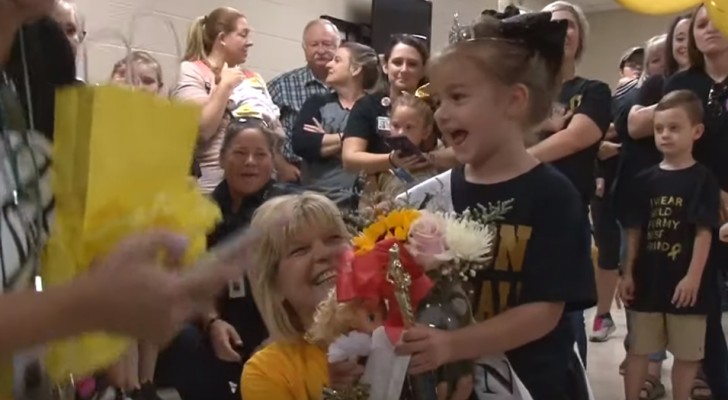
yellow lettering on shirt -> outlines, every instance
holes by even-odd
[[[522,272],[527,245],[532,233],[532,226],[517,226],[504,224],[499,227],[498,236],[498,244],[494,262],[494,271],[501,271],[505,273],[502,278],[497,278],[497,274],[493,279],[484,280],[481,286],[480,294],[475,316],[477,320],[484,320],[499,314],[508,309],[508,304],[520,295],[521,283],[520,273]]]

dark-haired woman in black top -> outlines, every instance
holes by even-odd
[[[665,84],[665,93],[682,89],[691,90],[701,98],[705,109],[704,119],[705,131],[695,144],[693,152],[696,160],[709,168],[717,178],[721,188],[721,214],[725,222],[728,208],[728,133],[728,38],[711,22],[706,8],[702,5],[695,13],[690,27],[688,49],[690,57],[691,68],[673,75]],[[703,370],[714,399],[728,399],[728,350],[721,326],[721,302],[719,297],[724,281],[721,271],[728,263],[728,250],[724,244],[718,240],[715,233],[705,276],[714,278],[715,284],[711,289],[715,292],[714,301],[709,302],[715,307],[708,313]]]
[[[624,139],[652,148],[654,157],[650,160],[658,157],[653,138],[653,114],[655,105],[662,96],[665,81],[675,73],[686,70],[690,67],[690,60],[688,54],[688,39],[692,14],[677,16],[672,22],[668,30],[665,45],[665,66],[663,74],[652,74],[640,83],[639,99],[629,111],[628,124],[627,128],[629,135]],[[646,165],[642,164],[641,167],[651,166],[658,161]],[[626,142],[623,151],[628,151]],[[644,142],[645,137],[649,139]]]
[[[344,133],[342,156],[344,168],[355,173],[375,174],[398,168],[413,172],[428,168],[433,164],[444,169],[454,165],[454,158],[450,150],[441,150],[429,153],[428,161],[422,161],[415,156],[407,157],[400,157],[398,152],[392,151],[383,139],[390,134],[390,104],[403,92],[413,93],[425,81],[425,67],[429,58],[429,51],[423,39],[413,35],[394,35],[388,49],[384,55],[384,71],[388,80],[388,92],[366,95],[357,102],[351,111]],[[432,151],[438,143],[432,141]]]

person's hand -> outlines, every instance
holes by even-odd
[[[549,118],[543,122],[541,126],[541,130],[552,133],[562,131],[566,126],[568,121],[573,117],[574,113],[572,110],[564,110],[560,112],[554,110]]]
[[[597,155],[598,159],[603,161],[609,159],[618,155],[621,148],[621,144],[608,141],[602,141],[599,147]]]
[[[624,304],[629,305],[634,298],[634,294],[635,288],[633,278],[630,276],[623,276],[620,280],[618,290],[621,300]]]
[[[600,177],[596,179],[596,183],[595,196],[599,198],[603,198],[605,193],[605,179]]]
[[[277,177],[277,181],[282,182],[290,182],[288,183],[297,182],[300,180],[301,173],[299,168],[293,164],[290,163],[281,157],[279,161],[276,166]]]
[[[414,375],[432,371],[449,362],[452,354],[451,332],[441,330],[420,325],[417,325],[405,331],[402,337],[402,343],[395,347],[396,353],[400,355],[411,355],[409,372]]]
[[[235,350],[244,344],[234,327],[225,321],[217,318],[216,320],[212,321],[209,327],[209,336],[214,352],[218,359],[229,362],[241,362],[241,355]]]
[[[406,157],[403,157],[399,151],[394,151],[391,155],[391,162],[395,167],[404,169],[409,172],[417,172],[431,167],[429,160],[423,159],[418,155],[414,155]]]
[[[440,382],[437,386],[437,400],[466,400],[470,399],[473,391],[473,374],[469,374],[459,378],[456,384],[455,390],[451,392],[447,382]]]
[[[242,69],[236,66],[230,68],[227,63],[224,64],[220,73],[220,85],[229,90],[233,89],[243,82],[245,78],[245,75]]]
[[[680,308],[691,307],[695,305],[697,301],[700,283],[700,279],[694,277],[690,275],[686,275],[678,284],[672,298],[672,303],[675,307]]]
[[[306,132],[312,133],[325,134],[327,133],[320,122],[316,119],[314,118],[312,122],[314,123],[310,124],[305,124],[303,130]]]
[[[337,390],[343,390],[351,387],[359,381],[364,371],[364,367],[353,360],[344,361],[328,364],[329,380],[330,388]]]
[[[116,246],[106,257],[95,262],[90,271],[74,282],[76,292],[89,308],[88,313],[97,329],[124,335],[158,344],[166,343],[177,333],[184,323],[200,313],[209,311],[218,293],[233,279],[240,276],[242,265],[246,265],[247,253],[255,235],[247,234],[216,253],[214,257],[187,271],[183,272],[162,268],[159,255],[164,255],[166,265],[178,266],[189,242],[185,237],[165,231],[155,231],[129,237]]]

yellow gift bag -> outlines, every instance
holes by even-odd
[[[152,228],[163,228],[186,234],[192,241],[185,261],[190,262],[204,252],[206,234],[220,217],[217,206],[201,194],[188,176],[198,132],[200,109],[194,105],[177,103],[149,94],[111,86],[64,88],[57,92],[54,154],[54,192],[56,196],[56,210],[55,221],[44,256],[43,277],[47,286],[65,283],[87,270],[93,260],[105,256],[124,236]],[[126,348],[127,341],[121,338],[99,333],[90,334],[55,343],[48,348],[45,364],[52,378],[62,380],[73,374],[82,375],[94,372],[115,362]]]

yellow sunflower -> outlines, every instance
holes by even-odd
[[[379,217],[376,221],[364,229],[358,236],[353,239],[353,244],[355,248],[356,254],[361,254],[372,250],[378,241],[391,238],[401,241],[405,241],[408,236],[410,228],[413,222],[419,218],[421,212],[411,209],[400,209]]]

